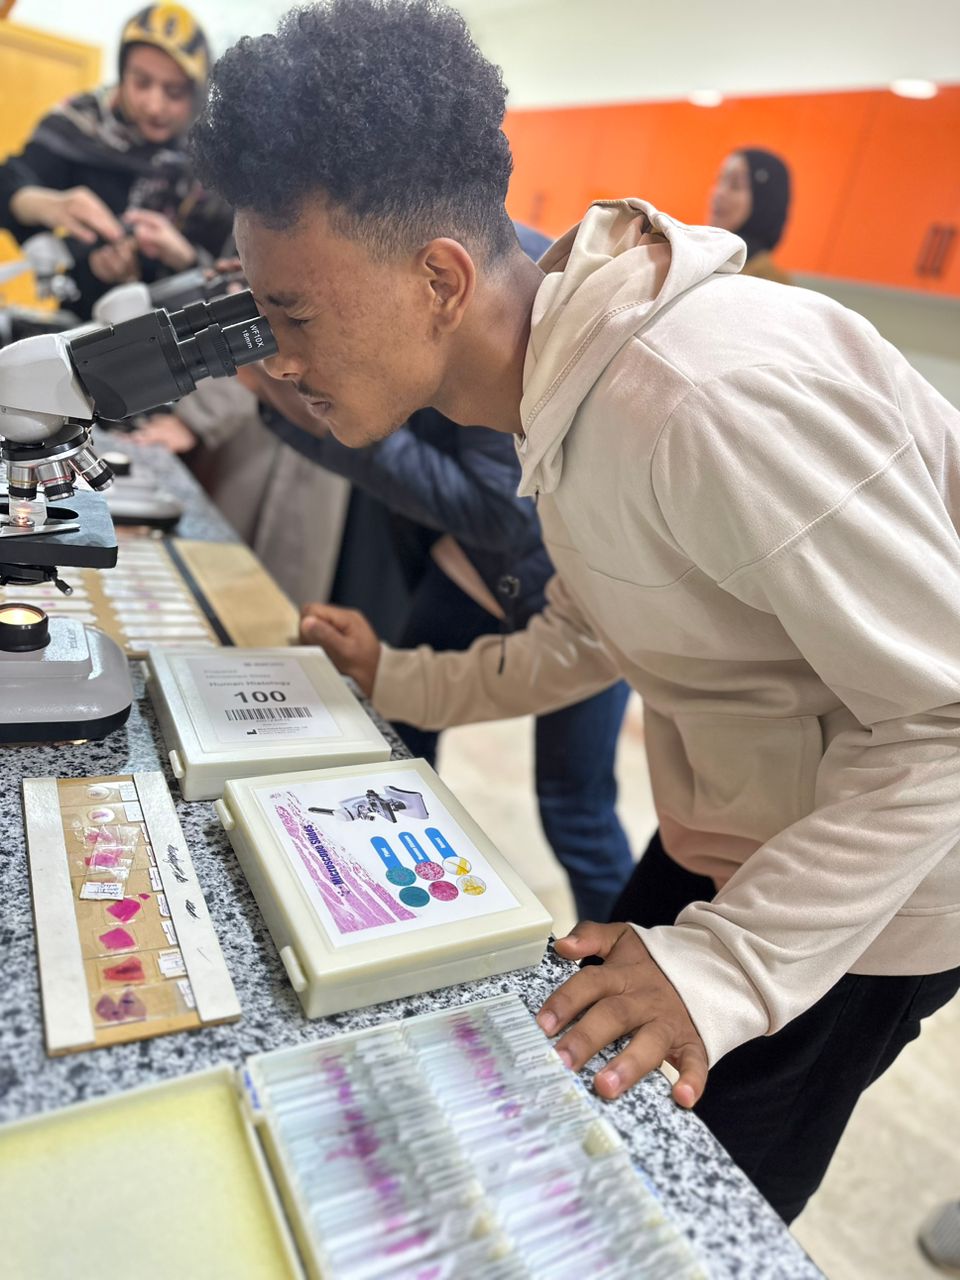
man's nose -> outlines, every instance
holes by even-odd
[[[272,377],[279,380],[288,380],[299,381],[303,372],[303,365],[301,361],[278,345],[278,351],[262,361],[263,368]]]
[[[144,101],[147,113],[153,120],[162,117],[164,113],[166,101],[163,89],[159,86],[153,86],[145,92]]]

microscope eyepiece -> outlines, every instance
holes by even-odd
[[[196,301],[172,314],[160,309],[111,326],[103,326],[76,337],[67,343],[73,365],[103,419],[120,420],[182,397],[195,389],[197,382],[206,377],[231,377],[238,367],[270,356],[278,350],[268,323],[259,313],[249,289],[211,302]]]
[[[209,326],[222,326],[257,318],[258,311],[250,290],[244,290],[209,301],[201,300],[193,302],[176,311],[168,311],[169,321],[179,340],[198,333]]]

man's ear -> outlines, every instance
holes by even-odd
[[[437,332],[453,332],[461,323],[475,291],[477,273],[475,263],[466,248],[457,241],[449,238],[436,238],[423,247],[417,257],[417,269],[430,293],[431,317]]]

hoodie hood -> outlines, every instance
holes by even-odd
[[[686,226],[639,199],[594,202],[583,220],[555,243],[539,264],[547,273],[534,301],[524,372],[521,414],[524,436],[519,445],[522,468],[520,496],[555,490],[561,476],[563,441],[585,396],[624,344],[650,324],[665,306],[715,273],[738,273],[747,255],[743,240],[719,228]]]

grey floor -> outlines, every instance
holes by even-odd
[[[917,1223],[939,1202],[960,1196],[960,1001],[956,1001],[927,1023],[924,1033],[859,1103],[823,1186],[794,1227],[798,1240],[831,1280],[931,1280],[939,1274],[914,1248]],[[567,930],[574,918],[571,898],[562,874],[542,836],[536,813],[532,782],[531,721],[516,720],[454,730],[445,735],[440,762],[442,774],[465,805],[519,869],[554,917],[558,933]],[[618,764],[622,819],[637,853],[641,852],[655,823],[647,778],[640,704],[631,706],[621,740]]]

